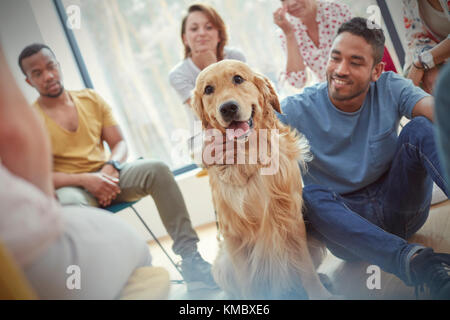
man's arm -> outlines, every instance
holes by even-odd
[[[433,122],[434,120],[434,98],[430,96],[427,96],[418,101],[414,107],[412,111],[412,117],[423,116],[427,118],[431,121]]]
[[[85,174],[71,174],[59,172],[53,172],[52,176],[53,180],[53,183],[56,189],[69,186],[80,187],[84,187],[85,183],[84,182],[84,178]]]
[[[56,188],[67,186],[73,186],[82,187],[95,196],[101,206],[105,207],[109,205],[113,199],[115,199],[120,190],[118,185],[119,181],[119,173],[111,164],[105,164],[99,173],[88,173],[72,174],[53,172],[53,180]],[[102,140],[107,142],[111,150],[111,155],[110,160],[114,160],[121,163],[126,160],[128,151],[126,143],[120,130],[119,126],[110,126],[102,130]]]
[[[53,172],[52,176],[53,178],[53,183],[56,189],[69,186],[74,187],[78,187],[83,188],[89,191],[96,188],[97,182],[100,182],[102,175],[98,173],[73,173]],[[119,181],[110,176],[106,175],[107,176],[103,176],[106,180],[107,185],[111,184],[115,185]],[[112,191],[118,190],[116,188],[108,188]],[[95,196],[97,196],[97,193],[91,192]]]
[[[119,172],[111,165],[107,164],[101,169],[100,173],[86,173],[72,174],[57,172],[53,172],[53,183],[57,189],[63,187],[69,186],[82,187],[92,194],[98,201],[102,207],[108,206],[111,202],[120,193],[120,189],[118,185],[119,181]],[[111,160],[115,160],[123,163],[127,157],[127,147],[120,130],[118,126],[112,126],[103,129],[102,134],[102,140],[107,142],[111,149]]]
[[[120,190],[118,183],[119,180],[108,175],[96,172],[97,173],[86,173],[72,174],[57,172],[53,172],[53,179],[56,189],[67,186],[81,187],[85,189],[94,196],[102,207],[105,207],[109,205],[113,199],[115,199]]]
[[[111,148],[111,156],[110,160],[115,160],[121,163],[125,161],[127,157],[127,147],[120,130],[118,126],[111,126],[113,127],[104,128],[102,132],[102,140],[105,140]],[[89,178],[90,173],[71,174],[59,172],[53,172],[53,183],[56,189],[63,187],[70,186],[82,187],[87,189],[88,185],[92,182]],[[111,177],[118,179],[118,172],[110,165],[106,165],[102,168],[102,172]]]
[[[116,126],[107,127],[102,130],[102,140],[107,142],[111,150],[111,155],[110,160],[114,160],[122,163],[126,161],[128,154],[128,149],[125,141],[121,132],[120,127],[116,125]],[[119,174],[115,168],[112,165],[106,164],[101,171],[102,172],[113,177],[118,178]]]

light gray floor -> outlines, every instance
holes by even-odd
[[[219,289],[213,290],[208,289],[192,291],[188,291],[186,285],[184,284],[171,283],[168,300],[229,300],[228,296],[223,291]]]
[[[220,289],[214,290],[208,289],[192,291],[188,291],[186,285],[174,282],[176,280],[181,280],[182,278],[179,272],[175,268],[159,247],[155,242],[151,242],[149,245],[152,258],[152,264],[155,266],[160,266],[165,268],[169,273],[171,281],[169,295],[168,299],[175,300],[227,300],[229,299],[225,293]],[[211,223],[196,230],[199,236],[200,240],[198,244],[198,249],[203,258],[210,263],[213,263],[217,253],[218,247],[218,243],[216,239],[217,232],[216,223]],[[170,250],[173,242],[169,237],[164,237],[159,240],[167,252],[168,251],[172,258],[176,263],[180,261],[181,258],[173,254],[172,250]]]

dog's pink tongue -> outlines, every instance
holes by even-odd
[[[228,140],[232,140],[240,137],[248,132],[250,128],[248,123],[243,121],[233,121],[226,131],[227,137]]]

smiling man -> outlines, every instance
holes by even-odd
[[[181,271],[189,289],[204,288],[217,288],[211,273],[211,265],[202,258],[197,249],[198,236],[192,226],[182,194],[168,166],[160,161],[142,159],[131,162],[125,162],[127,155],[127,146],[109,105],[93,90],[89,89],[70,91],[64,89],[59,63],[51,49],[44,44],[34,44],[24,48],[19,57],[19,66],[26,77],[26,81],[40,93],[34,106],[42,118],[50,137],[53,157],[53,182],[59,202],[63,205],[70,205],[104,207],[117,203],[135,201],[148,195],[152,196],[164,225],[174,242],[172,247],[174,252],[182,257]],[[112,151],[108,159],[102,143],[107,143]]]
[[[448,195],[437,154],[433,133],[433,98],[404,78],[391,72],[383,72],[382,58],[385,40],[382,29],[367,28],[372,25],[362,18],[354,18],[341,26],[334,41],[327,66],[327,82],[306,88],[303,93],[288,97],[282,103],[281,120],[302,132],[309,140],[314,159],[308,164],[308,171],[304,175],[305,186],[303,193],[306,206],[305,216],[333,254],[346,260],[364,260],[396,275],[408,285],[429,287],[432,297],[438,299],[450,299],[450,277],[445,268],[450,268],[450,255],[436,253],[431,249],[405,241],[426,222],[430,205],[433,180]],[[412,119],[398,135],[397,130],[402,116]]]

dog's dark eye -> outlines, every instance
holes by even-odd
[[[209,85],[205,87],[204,92],[204,93],[208,95],[213,93],[214,91],[214,87],[213,87]]]
[[[239,75],[235,75],[233,78],[233,83],[236,84],[240,84],[244,82],[244,79]]]

